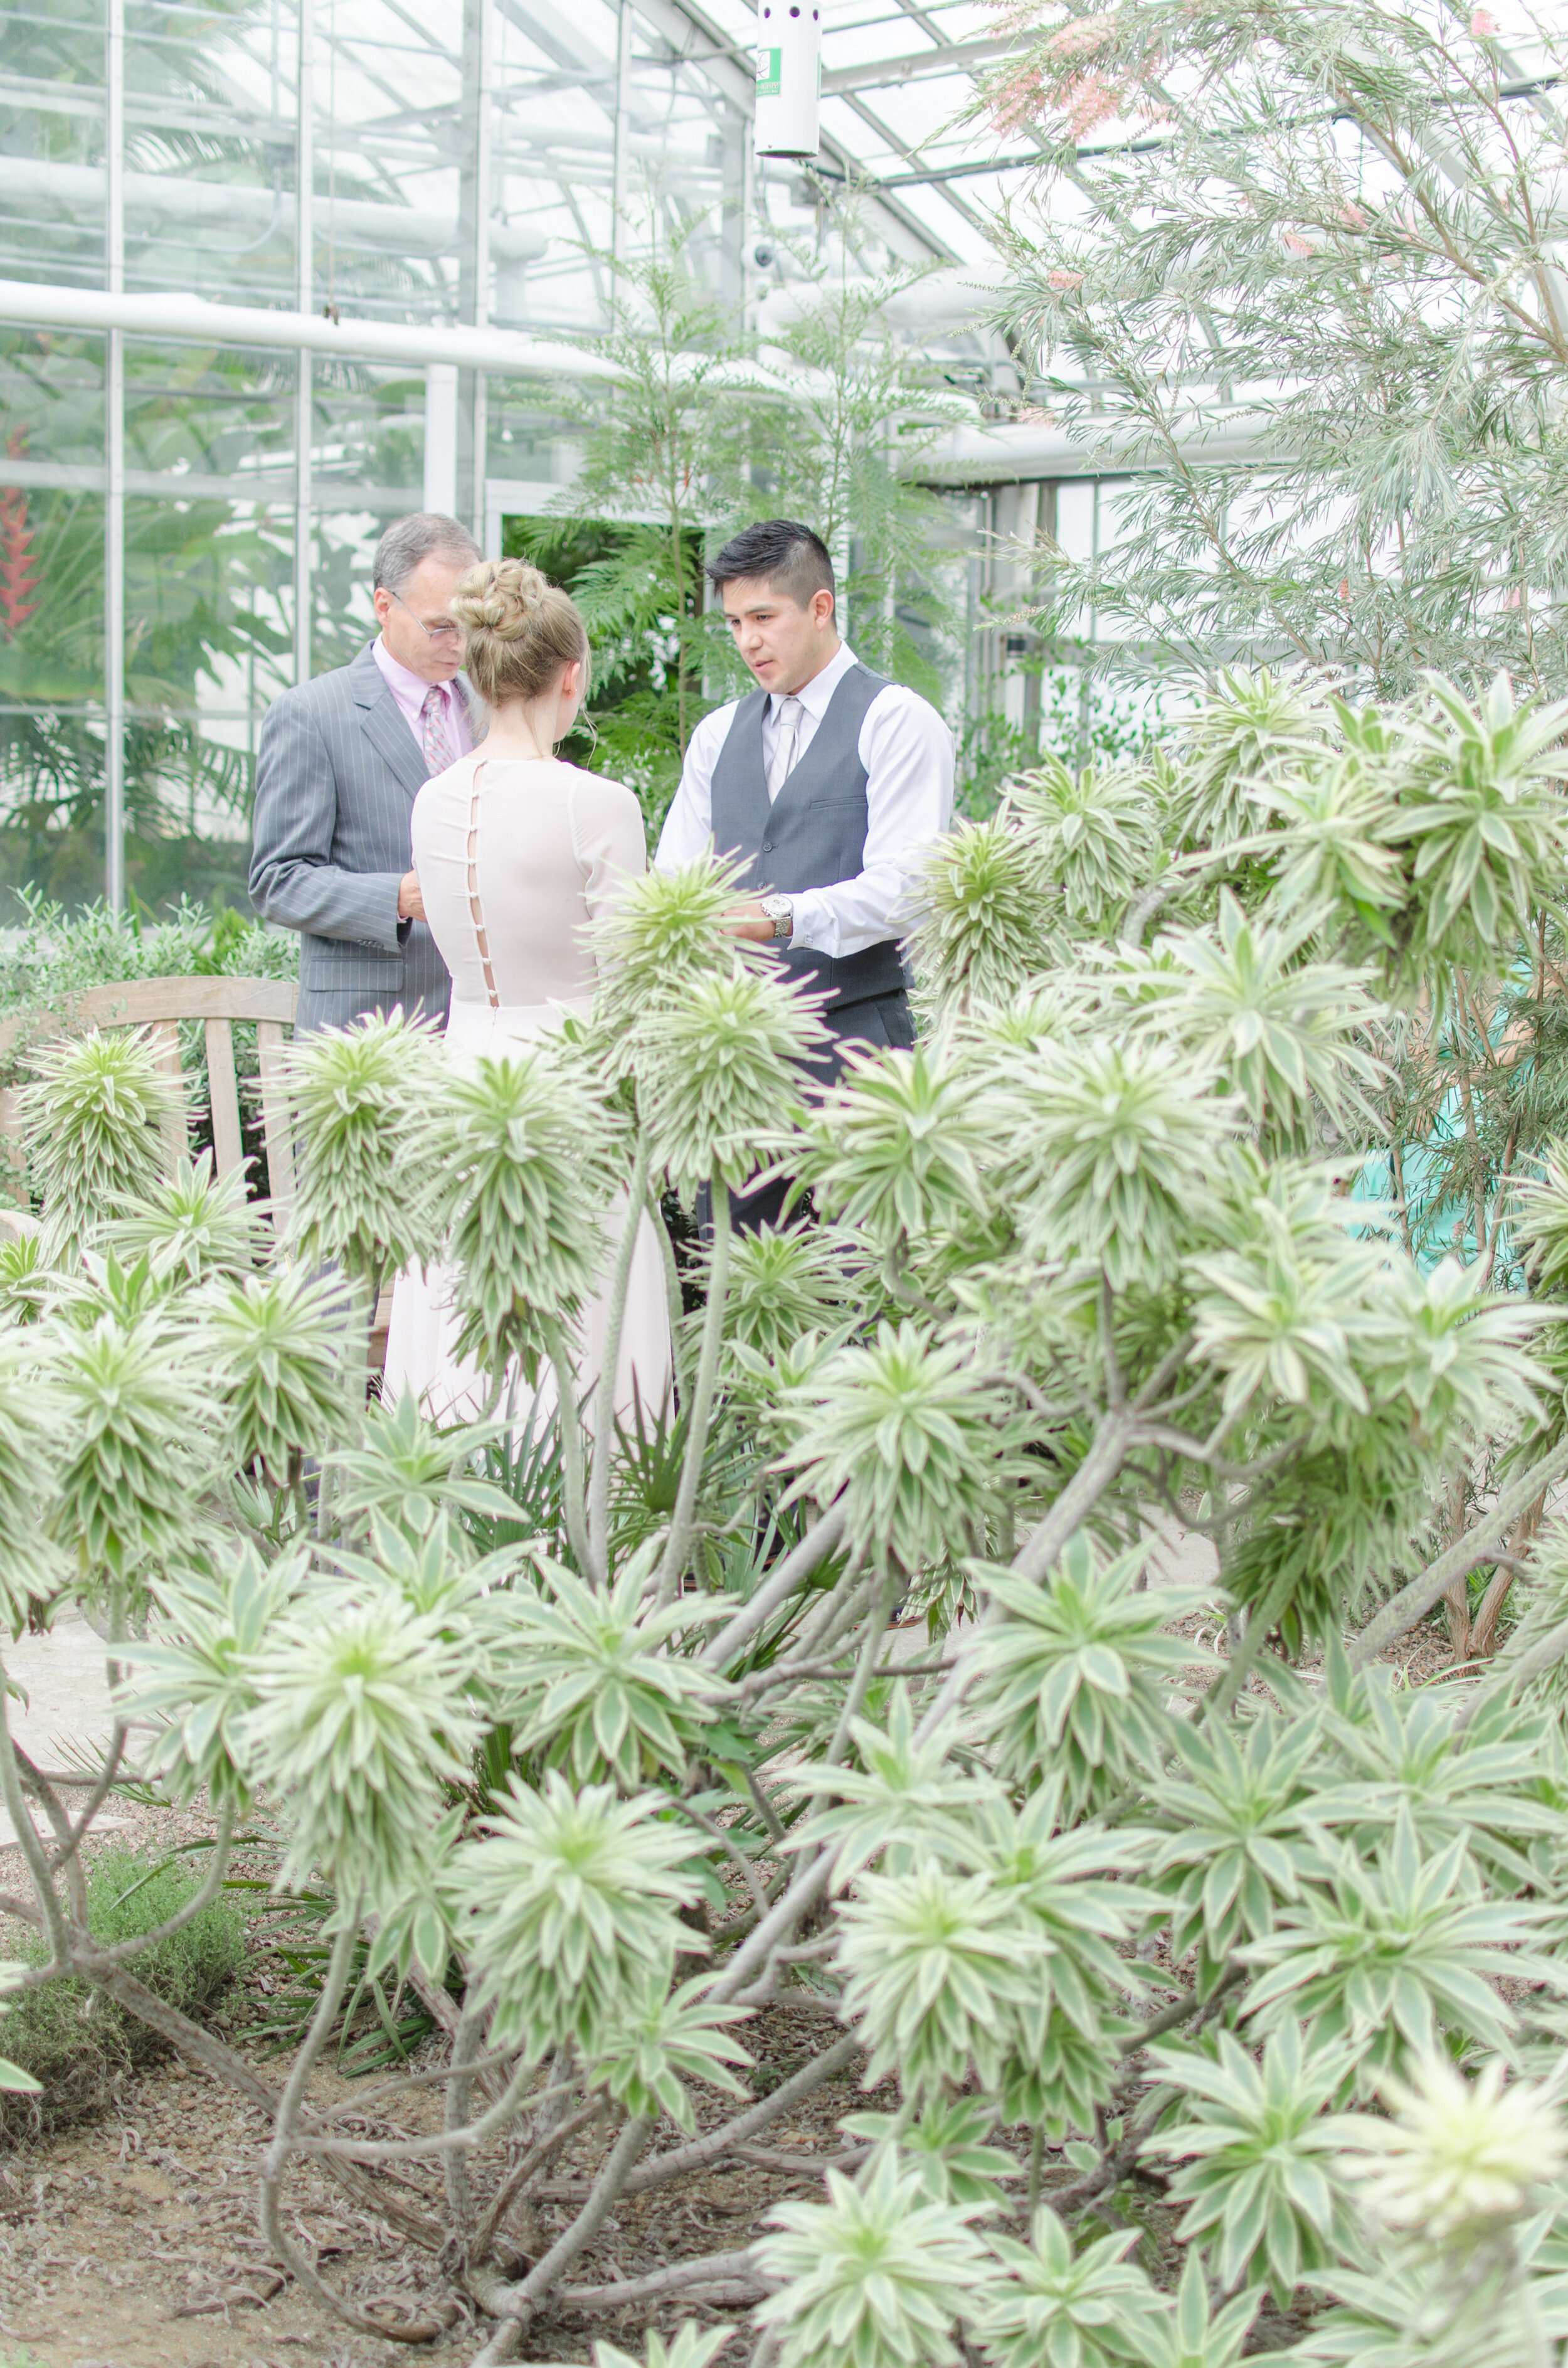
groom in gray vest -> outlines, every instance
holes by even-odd
[[[738,859],[749,894],[731,916],[735,935],[776,945],[786,971],[830,995],[823,1016],[835,1042],[811,1068],[825,1083],[840,1074],[844,1044],[909,1047],[915,1039],[898,941],[911,925],[921,868],[933,843],[951,822],[954,773],[954,739],[928,701],[863,666],[837,635],[834,569],[824,542],[804,523],[777,518],[747,528],[726,543],[707,568],[738,651],[760,688],[709,715],[694,731],[654,863],[667,870],[713,850]],[[786,1184],[733,1199],[733,1221],[747,1228],[778,1221]]]

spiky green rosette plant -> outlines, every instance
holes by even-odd
[[[0,1302],[0,1513],[25,1539],[5,1567],[12,1629],[71,1595],[106,1600],[131,1668],[99,1790],[72,1810],[5,1744],[0,1773],[49,1953],[19,1977],[96,1982],[255,2102],[255,2067],[139,1985],[134,1953],[97,1946],[71,1842],[126,1771],[216,1816],[209,1893],[253,1804],[278,1835],[277,1881],[326,1899],[327,1964],[260,2166],[262,2231],[303,2289],[367,2338],[432,2341],[466,2313],[476,2364],[539,2350],[547,2309],[657,2318],[651,2357],[701,2368],[715,2347],[679,2310],[744,2312],[762,2366],[1225,2368],[1301,2337],[1302,2357],[1362,2364],[1545,2360],[1568,2333],[1568,2245],[1555,2061],[1568,2021],[1564,1541],[1524,1518],[1567,1472],[1568,1153],[1551,1152],[1509,1221],[1534,1290],[1503,1290],[1486,1257],[1416,1260],[1385,1185],[1396,1039],[1539,928],[1565,823],[1554,713],[1436,688],[1372,716],[1237,674],[1142,771],[1024,781],[999,821],[939,851],[915,951],[926,1030],[914,1053],[856,1052],[831,1091],[808,1092],[799,1062],[821,1039],[812,1004],[722,929],[733,885],[718,865],[632,883],[602,936],[597,1008],[504,1061],[449,1064],[402,1020],[369,1022],[294,1055],[304,1194],[293,1236],[248,1244],[199,1173],[83,1212],[84,1247],[32,1257]],[[345,1298],[417,1254],[449,1273],[486,1418],[437,1432],[411,1403],[366,1404]],[[712,1209],[694,1314],[670,1269],[679,1402],[624,1406],[609,1379],[638,1229],[671,1189]],[[395,2086],[353,2119],[310,2101],[319,2053],[375,1985],[422,1996],[449,2051],[441,2112],[402,2112]],[[1420,1686],[1379,1661],[1473,1567],[1505,1553],[1529,1591],[1528,1617],[1503,1659]],[[419,2249],[418,2305],[360,2304],[297,2241],[293,2181],[310,2162]],[[738,2167],[790,2177],[755,2236],[623,2274],[607,2224]],[[773,1166],[812,1185],[819,1223],[739,1237],[727,1195]],[[778,2142],[835,2084],[839,2136]],[[778,2008],[793,2035],[783,2076],[752,2078]],[[89,1152],[40,1140],[40,1173],[79,1174]],[[602,1292],[606,1371],[586,1361],[586,1303]],[[40,1099],[38,1126],[100,1124]]]
[[[28,1134],[29,1166],[42,1202],[46,1242],[51,1254],[80,1253],[122,1205],[155,1190],[165,1153],[161,1130],[177,1108],[176,1088],[156,1064],[150,1030],[128,1030],[88,1034],[45,1045],[32,1056],[37,1079],[21,1089],[18,1107]]]
[[[293,1224],[301,1256],[312,1263],[335,1263],[373,1292],[396,1269],[418,1257],[431,1238],[428,1167],[403,1157],[412,1129],[436,1095],[436,1051],[432,1030],[398,1011],[369,1015],[341,1030],[320,1031],[290,1048],[290,1087],[306,1145]]]
[[[1281,9],[1226,0],[1020,0],[974,109],[1038,149],[1040,167],[994,226],[1007,277],[998,308],[1032,403],[1049,403],[1092,474],[1113,480],[1114,527],[1084,559],[1049,553],[1039,626],[1046,640],[1096,616],[1099,668],[1221,688],[1221,714],[1192,738],[1178,775],[1183,861],[1212,885],[1267,862],[1286,930],[1322,906],[1344,916],[1347,935],[1323,954],[1398,973],[1397,1008],[1369,1047],[1387,1066],[1382,1156],[1404,1242],[1426,1263],[1450,1251],[1515,1286],[1520,1280],[1509,1194],[1567,1127],[1558,723],[1548,703],[1568,693],[1568,651],[1558,580],[1561,437],[1543,395],[1568,365],[1568,313],[1547,229],[1563,149],[1558,90],[1568,50],[1555,12],[1313,0]],[[1485,1591],[1454,1584],[1446,1615],[1455,1655],[1491,1657],[1513,1575],[1501,1566]],[[1137,940],[1169,901],[1154,879],[1128,904],[1127,935]],[[1258,840],[1281,822],[1294,843],[1282,867]],[[1116,785],[1102,774],[1090,805],[1108,831]],[[1100,893],[1104,863],[1074,866],[1086,895]],[[1279,767],[1289,744],[1321,759]]]

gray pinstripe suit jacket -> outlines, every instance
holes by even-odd
[[[411,864],[410,816],[414,800],[427,776],[425,759],[368,645],[351,665],[282,693],[267,710],[259,736],[249,892],[261,916],[301,932],[301,990],[295,1032],[346,1024],[363,1012],[403,1005],[445,1020],[451,983],[426,927],[397,920],[398,890]]]

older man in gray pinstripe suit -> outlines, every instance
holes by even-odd
[[[258,912],[302,935],[297,1033],[346,1024],[365,1012],[402,1006],[445,1021],[450,981],[428,929],[411,859],[410,815],[418,789],[472,746],[474,734],[467,689],[460,676],[463,637],[448,607],[460,578],[483,555],[473,539],[449,516],[424,512],[398,520],[381,540],[374,566],[374,606],[381,632],[349,666],[284,692],[267,712],[258,746],[250,893]]]

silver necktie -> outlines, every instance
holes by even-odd
[[[768,770],[767,786],[770,802],[776,800],[796,760],[800,723],[803,704],[796,695],[783,697],[778,708],[771,764]]]

